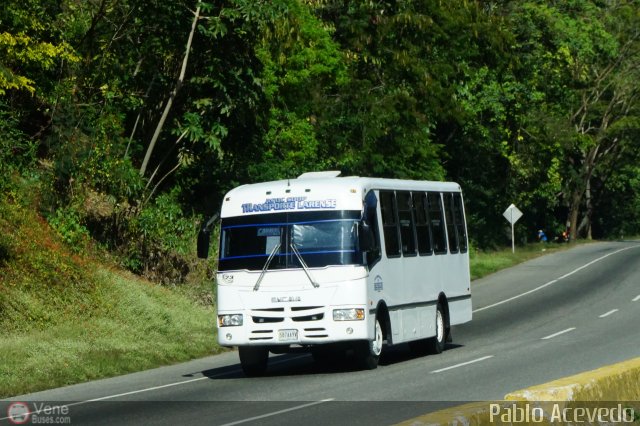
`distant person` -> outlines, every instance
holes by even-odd
[[[547,237],[543,230],[538,230],[538,241],[546,243],[547,241]]]

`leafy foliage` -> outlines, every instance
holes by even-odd
[[[163,194],[157,197],[151,205],[147,206],[138,214],[129,219],[128,227],[123,234],[123,239],[118,246],[118,250],[122,253],[125,265],[135,272],[142,274],[154,281],[166,284],[178,284],[183,283],[189,271],[189,265],[188,256],[191,252],[196,237],[197,229],[196,223],[185,216],[175,198],[176,190],[172,193]]]
[[[19,115],[11,111],[5,103],[0,98],[0,135],[3,135],[0,139],[0,190],[8,189],[11,179],[11,175],[15,172],[21,172],[33,167],[36,159],[36,154],[37,144],[29,139],[20,128],[20,124]]]
[[[620,151],[628,148],[637,153],[637,144],[629,136],[634,130],[625,126],[637,105],[637,73],[640,54],[638,39],[638,5],[637,1],[606,3],[577,0],[569,2],[552,4],[536,2],[517,2],[513,8],[514,29],[519,41],[518,48],[525,66],[521,75],[538,91],[540,118],[537,130],[529,133],[542,136],[541,141],[548,146],[556,139],[552,159],[561,161],[559,199],[569,209],[568,222],[574,239],[581,230],[585,234],[590,234],[593,205],[590,186],[621,162]],[[616,128],[626,128],[619,134]]]
[[[77,62],[78,58],[69,44],[62,35],[55,30],[55,24],[51,19],[51,15],[56,15],[56,7],[50,4],[43,8],[40,1],[34,0],[21,1],[7,0],[0,14],[0,79],[0,95],[6,95],[8,91],[25,90],[31,94],[36,93],[36,79],[39,73],[51,70],[62,61]]]
[[[465,190],[471,238],[480,249],[505,243],[503,209],[513,201],[525,212],[518,240],[543,227],[551,234],[563,232],[567,223],[582,235],[617,236],[640,227],[633,207],[640,113],[638,105],[640,5],[637,0],[545,2],[534,0],[503,2],[417,0],[349,2],[335,0],[105,1],[60,0],[55,2],[7,0],[0,14],[0,176],[4,185],[30,173],[41,177],[43,190],[40,208],[72,247],[82,243],[88,235],[118,254],[129,268],[167,283],[182,282],[192,265],[193,235],[199,218],[215,213],[226,190],[245,182],[293,177],[307,170],[340,169],[347,174],[458,181]]]
[[[49,218],[49,222],[53,228],[57,231],[65,242],[71,247],[79,251],[83,248],[89,236],[87,229],[80,223],[80,218],[77,212],[72,209],[66,208],[60,208]]]

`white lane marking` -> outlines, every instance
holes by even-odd
[[[188,380],[184,381],[171,383],[137,390],[116,394],[106,396],[87,400],[76,403],[69,405],[74,405],[92,402],[102,401],[104,400],[146,392],[171,387],[204,380],[210,378],[226,375],[230,373],[225,373],[217,376],[207,377],[208,376]]]
[[[169,383],[165,385],[154,386],[149,388],[135,390],[129,392],[125,392],[113,395],[104,396],[99,398],[89,399],[85,401],[77,402],[72,405],[85,404],[91,402],[102,401],[106,399],[110,399],[117,398],[121,396],[133,395],[138,393],[149,392],[160,389],[168,388],[173,386],[177,386],[200,381],[200,380],[213,379],[226,376],[237,373],[242,370],[236,368],[236,369],[222,373],[216,374],[212,376],[206,376],[188,380],[184,380],[180,382]],[[283,364],[281,363],[291,361],[295,359],[303,358],[307,355],[302,355],[291,358],[270,361],[270,365]]]
[[[640,295],[637,296],[633,299],[631,300],[634,302],[638,301],[639,299],[640,301]]]
[[[473,314],[474,313],[488,309],[511,301],[532,293],[542,289],[553,284],[559,280],[555,279],[548,282],[538,287],[523,293],[517,295],[499,302],[480,308],[473,310]]]
[[[566,329],[542,338],[540,339],[543,340],[550,339],[563,334],[567,333],[576,329],[575,327],[571,327],[571,328]]]
[[[151,391],[185,384],[203,380],[216,378],[234,374],[240,371],[238,368],[230,371],[210,376],[206,376],[188,380],[166,384],[123,393],[101,397],[79,402],[71,405],[85,404],[83,403],[95,402],[135,394],[147,392]],[[307,355],[303,355],[295,357],[279,360],[275,360],[270,362],[271,365],[275,365],[304,357]]]
[[[236,371],[232,371],[213,376],[206,376],[188,380],[157,386],[133,391],[101,397],[77,402],[66,404],[60,404],[54,408],[68,407],[86,404],[92,402],[96,402],[115,398],[134,394],[146,392],[169,387],[176,386],[180,385],[217,377],[224,376]],[[30,411],[29,415],[35,414],[39,414],[42,410],[38,410],[34,411]],[[8,417],[0,418],[0,422],[2,420],[11,419]]]
[[[437,373],[453,369],[464,366],[482,361],[493,357],[493,355],[489,355],[484,357],[473,360],[458,364],[448,367],[432,371],[431,373]]]
[[[101,397],[67,404],[61,404],[54,408],[68,407],[106,400],[120,397],[147,392],[170,387],[186,384],[208,379],[212,379],[229,375],[234,374],[240,371],[240,369],[236,369],[229,371],[214,375],[201,377],[152,387]],[[275,360],[270,362],[271,365],[275,365],[306,357],[306,354],[290,358],[279,360]],[[42,410],[29,412],[29,415],[35,414],[39,414]],[[0,421],[5,420],[11,420],[11,417],[2,417]]]
[[[308,407],[332,401],[334,400],[334,398],[330,398],[293,407],[269,413],[262,415],[244,419],[222,425],[223,426],[231,426],[258,420],[265,418],[274,416],[285,413],[302,409]]]
[[[480,308],[476,309],[471,312],[475,313],[478,312],[495,307],[538,291],[555,283],[576,273],[581,270],[598,262],[610,256],[629,249],[640,247],[640,245],[636,245],[634,246],[626,247],[607,254],[588,263],[566,274],[559,277],[531,290],[493,304]]]
[[[599,316],[599,318],[604,318],[618,311],[618,309],[614,309],[612,310],[611,310]]]

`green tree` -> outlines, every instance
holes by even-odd
[[[335,163],[349,172],[391,177],[441,179],[446,174],[441,161],[441,145],[434,135],[434,130],[440,118],[454,112],[452,100],[456,77],[465,65],[452,57],[466,54],[458,49],[469,38],[456,35],[456,25],[468,28],[474,25],[462,17],[472,20],[473,6],[467,8],[461,1],[445,7],[435,2],[422,2],[416,1],[398,2],[382,1],[349,3],[335,0],[315,3],[316,11],[329,26],[335,30],[334,37],[344,52],[349,72],[349,83],[336,96],[329,112],[332,118],[322,125],[322,134],[331,150],[342,155]]]
[[[250,167],[253,178],[259,180],[296,176],[305,171],[335,167],[337,152],[331,152],[319,135],[319,130],[327,118],[324,113],[331,100],[347,81],[346,69],[342,55],[327,28],[312,13],[308,6],[298,1],[288,1],[286,13],[266,26],[264,34],[257,48],[256,54],[263,66],[260,79],[269,109],[268,118],[268,129],[262,142],[260,160]]]
[[[55,2],[42,5],[40,1],[34,0],[20,1],[6,0],[0,13],[0,96],[5,95],[10,90],[24,90],[33,95],[37,88],[37,80],[39,73],[51,70],[63,61],[69,61],[74,62],[78,59],[70,45],[62,38],[62,34],[57,30],[50,14],[55,16],[60,6]]]
[[[555,139],[562,150],[562,192],[569,211],[567,220],[571,229],[571,236],[574,240],[581,229],[589,236],[594,193],[589,189],[593,178],[617,166],[623,150],[638,148],[628,136],[637,126],[638,78],[639,50],[638,1],[626,1],[605,3],[582,0],[553,4],[543,2],[516,2],[510,13],[518,41],[518,52],[522,53],[527,82],[539,92],[543,102],[539,103],[540,121],[537,134],[548,141]]]

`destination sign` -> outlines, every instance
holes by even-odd
[[[310,200],[305,197],[285,197],[281,198],[267,198],[263,203],[246,203],[241,206],[243,213],[265,212],[276,211],[298,210],[315,209],[336,209],[337,204],[336,199],[332,199]]]

